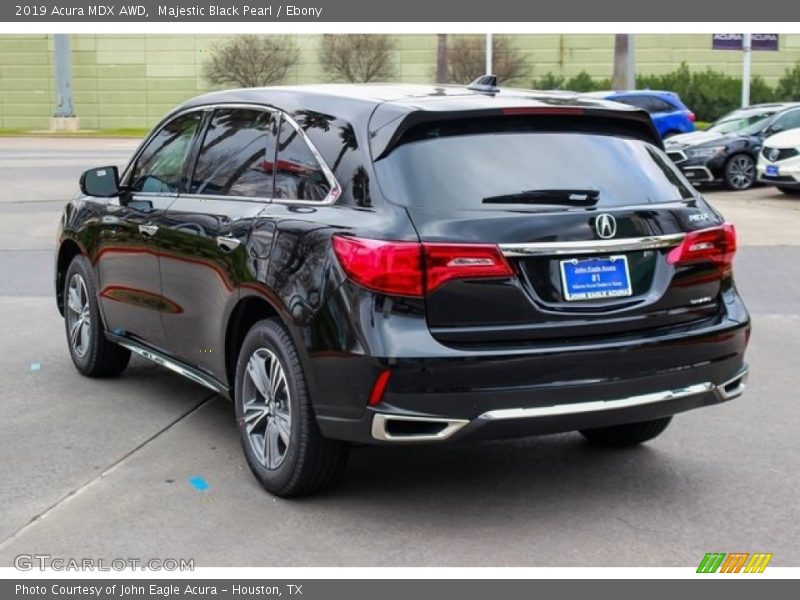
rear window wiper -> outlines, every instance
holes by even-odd
[[[481,201],[485,204],[560,204],[579,206],[592,206],[596,204],[599,198],[599,191],[591,189],[542,189],[540,190],[527,190],[516,193],[487,197]]]

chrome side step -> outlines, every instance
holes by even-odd
[[[111,341],[157,364],[181,375],[188,379],[200,384],[209,389],[227,398],[229,393],[227,389],[221,383],[197,370],[171,358],[160,352],[125,337],[110,333],[106,333],[106,337]]]

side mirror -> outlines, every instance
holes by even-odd
[[[117,166],[108,166],[87,170],[81,175],[80,182],[80,188],[83,194],[90,196],[101,197],[111,197],[119,195],[120,191],[119,186],[119,175]]]

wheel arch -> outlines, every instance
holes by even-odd
[[[56,261],[55,286],[57,306],[60,314],[64,317],[64,299],[63,290],[65,282],[66,272],[75,256],[81,255],[85,255],[83,251],[77,242],[70,238],[65,238],[60,245]]]
[[[224,331],[225,371],[226,382],[231,399],[234,399],[236,380],[236,364],[238,359],[239,351],[246,336],[253,324],[261,320],[271,318],[277,318],[288,332],[295,345],[305,373],[311,399],[315,398],[315,386],[312,380],[307,349],[303,340],[292,320],[290,314],[285,310],[277,299],[271,298],[267,291],[249,286],[241,291],[241,295],[232,309],[227,320]]]

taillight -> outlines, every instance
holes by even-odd
[[[499,278],[510,277],[515,274],[497,246],[480,244],[455,244],[423,243],[426,274],[426,292],[430,293],[446,282],[454,279],[491,278]]]
[[[710,262],[723,269],[727,269],[731,267],[736,247],[736,236],[734,224],[726,223],[721,226],[687,233],[681,244],[670,251],[667,255],[668,264],[680,265],[702,262]]]
[[[687,115],[688,119],[692,122],[695,122],[696,120],[696,116],[693,112],[689,111],[688,110]]]
[[[454,279],[499,278],[514,276],[514,272],[496,245],[486,244],[462,244],[402,242],[383,241],[335,235],[332,239],[334,251],[347,276],[357,283],[369,289],[391,295],[420,297],[435,290],[446,282]]]
[[[342,267],[349,278],[366,288],[392,295],[413,296],[421,296],[423,292],[423,282],[421,268],[421,245],[415,242],[392,242],[340,236],[333,236],[332,241],[334,251]]]

